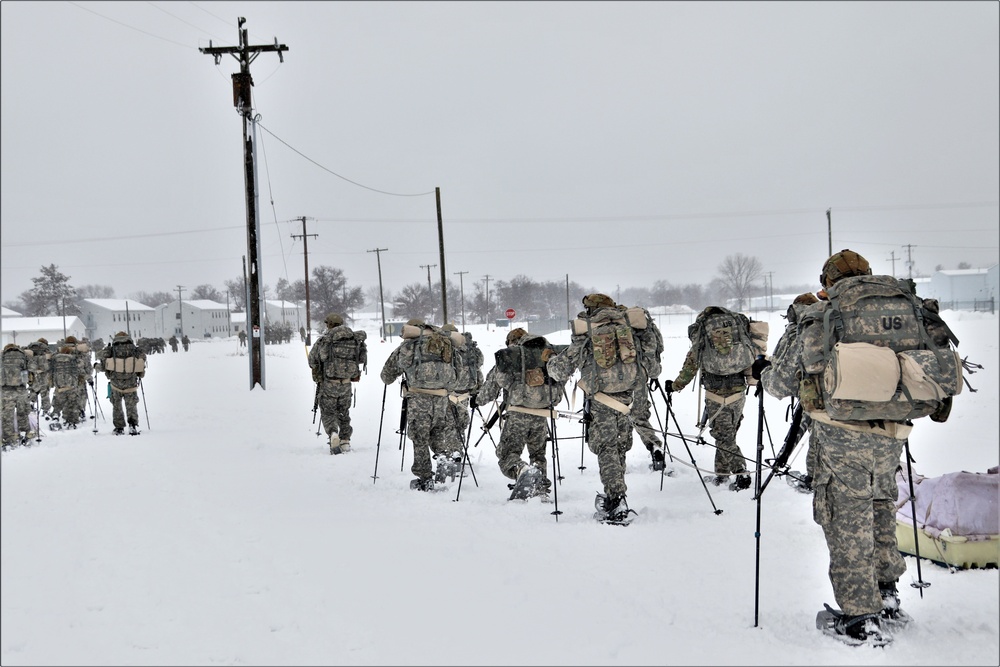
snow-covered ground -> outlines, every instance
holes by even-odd
[[[627,461],[628,499],[639,516],[628,528],[600,525],[592,519],[594,494],[601,489],[596,458],[581,446],[579,423],[560,419],[558,503],[508,501],[507,480],[499,472],[490,436],[469,449],[475,475],[434,494],[410,491],[410,443],[400,452],[398,383],[385,389],[377,374],[398,340],[379,342],[376,322],[361,322],[369,331],[369,370],[357,387],[352,453],[332,457],[312,420],[313,386],[302,343],[266,347],[264,388],[250,389],[249,364],[236,339],[192,343],[191,351],[150,356],[139,415],[144,432],[138,437],[113,437],[110,406],[103,398],[93,431],[44,432],[42,443],[2,454],[1,656],[2,665],[516,665],[997,665],[1000,659],[1000,598],[997,569],[951,571],[923,559],[921,598],[915,557],[900,585],[902,603],[916,620],[887,649],[851,648],[820,634],[813,622],[824,602],[834,604],[822,531],[811,519],[811,498],[774,479],[757,505],[751,493],[702,486],[697,472],[677,461],[672,478],[648,471],[648,456],[638,437]],[[998,327],[996,315],[946,311],[945,317],[961,340],[960,352],[985,368],[968,379],[978,392],[963,391],[947,424],[920,420],[910,440],[915,472],[929,477],[960,470],[980,473],[998,464]],[[666,325],[663,379],[675,377],[687,348],[686,323]],[[766,396],[765,457],[779,447],[787,428],[784,402]],[[674,396],[675,417],[687,436],[696,432],[697,393],[690,388]],[[757,401],[750,397],[739,439],[744,455],[756,456]],[[507,331],[471,325],[489,367]],[[690,451],[700,467],[711,468],[713,449],[693,444]],[[684,463],[692,462],[682,440],[669,438],[670,451]],[[771,317],[771,348],[785,325],[777,313]],[[568,342],[567,331],[548,336],[555,344]],[[105,380],[97,378],[97,394],[105,395]],[[472,440],[483,434],[476,416]],[[793,467],[805,469],[801,451]]]

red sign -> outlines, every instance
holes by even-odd
[[[516,313],[514,309],[512,308],[508,308],[505,312],[505,316],[509,319],[513,319],[515,317]]]

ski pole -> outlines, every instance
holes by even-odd
[[[693,465],[696,470],[700,470],[688,444],[687,439],[682,432],[675,414],[672,408],[672,401],[671,394],[667,393],[667,414],[673,421],[680,437],[691,459]],[[699,474],[698,476],[709,498],[711,504],[716,515],[722,514],[723,510],[716,508],[716,507],[703,477]]]
[[[95,406],[94,411],[94,426],[93,433],[96,434],[98,433],[98,429],[96,420],[96,416],[98,403],[98,398],[96,392],[96,388],[91,384],[91,389],[93,390],[94,406]]]
[[[775,474],[785,474],[784,468],[787,468],[787,463],[794,449],[802,437],[804,430],[802,427],[803,419],[803,411],[801,402],[797,402],[792,414],[792,420],[784,441],[783,445],[770,466],[771,470],[768,476],[761,485],[757,493],[761,495]]]
[[[407,422],[408,397],[405,392],[405,384],[401,386],[401,390],[403,393],[400,417],[399,429],[397,432],[400,436],[399,448],[401,452],[401,461],[400,470],[402,473],[405,459],[405,438]]]
[[[556,420],[554,414],[550,418],[550,432],[552,444],[552,465],[555,470],[558,466],[558,441],[556,429]],[[554,506],[554,510],[551,514],[555,516],[557,523],[559,515],[562,513],[558,508],[558,482],[562,480],[561,474],[552,485]]]
[[[483,415],[478,405],[477,405],[475,409],[476,413],[479,414],[480,418],[483,423],[487,423],[487,419]],[[485,434],[488,435],[491,441],[494,445],[495,448],[498,445],[489,431],[489,427],[485,429]],[[495,412],[491,422],[489,423],[490,427],[496,422],[499,417],[499,412]],[[474,446],[477,446],[482,437],[477,441]]]
[[[755,590],[754,613],[754,627],[758,627],[759,600],[760,578],[760,547],[761,525],[761,499],[760,495],[762,467],[763,439],[764,421],[764,393],[762,385],[758,380],[755,395],[759,398],[758,411],[756,471],[755,479],[756,511],[756,518],[755,539],[756,543],[755,564]]]
[[[917,528],[917,521],[915,503],[915,494],[912,476],[911,460],[912,458],[907,437],[904,442],[906,456],[911,512],[911,517],[913,525],[914,542],[918,579],[917,583],[911,583],[911,587],[920,589],[920,597],[923,598],[923,589],[930,586],[930,582],[923,582],[922,577]]]
[[[464,477],[464,470],[466,462],[468,461],[476,486],[478,487],[478,481],[476,480],[474,471],[468,455],[468,443],[471,438],[472,424],[472,415],[470,412],[469,423],[463,449],[463,456],[462,467],[460,468],[459,479],[456,496],[453,502],[458,502],[462,485],[462,481]],[[474,403],[474,397],[472,400]]]
[[[151,428],[149,423],[148,412],[148,408],[146,400],[144,394],[144,390],[142,380],[142,378],[138,378],[138,382],[140,390],[142,393],[143,405],[146,418],[147,422],[147,429]],[[102,415],[103,418],[103,412]]]
[[[379,431],[376,450],[376,458],[374,471],[372,477],[374,485],[377,478],[377,472],[380,449],[380,444],[381,440],[387,390],[388,385],[384,385],[380,416]]]
[[[41,402],[40,393],[36,393],[36,442],[41,443],[41,423],[40,425],[41,417]],[[29,425],[30,423],[30,417],[29,419]]]

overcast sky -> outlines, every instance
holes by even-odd
[[[537,280],[570,280],[611,294],[618,288],[711,281],[725,257],[739,253],[758,258],[775,287],[814,282],[830,246],[864,253],[877,273],[931,273],[934,269],[997,264],[1000,187],[1000,20],[997,2],[606,2],[4,2],[0,3],[2,44],[2,300],[13,300],[52,262],[76,285],[111,285],[119,298],[136,291],[169,291],[238,278],[247,251],[241,120],[234,107],[230,76],[240,65],[228,54],[218,65],[198,48],[238,44],[237,16],[245,17],[251,45],[285,44],[283,64],[275,53],[261,53],[251,65],[259,126],[257,167],[264,284],[300,280],[304,270],[301,215],[306,217],[309,265],[343,268],[350,286],[376,286],[379,247],[384,287],[392,291],[441,276],[435,188],[440,188],[447,278],[470,292],[473,282],[525,274]]]

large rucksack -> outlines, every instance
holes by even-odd
[[[590,353],[585,355],[581,376],[581,382],[589,396],[596,392],[619,393],[633,390],[639,378],[638,357],[632,326],[625,311],[610,307],[600,309],[591,317],[582,315],[573,321],[573,338],[585,337],[584,349]]]
[[[899,280],[891,276],[864,275],[843,278],[827,289],[829,300],[810,309],[802,316],[800,334],[803,347],[803,376],[799,389],[804,409],[811,411],[824,410],[831,419],[858,421],[875,420],[904,421],[938,413],[951,397],[961,392],[963,381],[961,359],[946,341],[958,342],[941,320]],[[939,345],[927,330],[932,321],[945,330],[945,344]]]
[[[145,351],[130,340],[116,340],[106,347],[100,352],[103,359],[103,371],[107,373],[126,375],[141,373],[145,371]]]
[[[366,332],[362,330],[355,331],[343,326],[336,326],[326,333],[323,338],[323,346],[320,354],[323,365],[323,373],[326,378],[349,380],[360,377],[361,368],[367,361]]]
[[[688,329],[688,337],[696,351],[699,367],[704,371],[714,375],[725,376],[743,373],[754,361],[758,354],[763,354],[759,341],[755,342],[751,332],[750,320],[746,315],[734,312],[718,306],[710,306],[702,311]],[[766,336],[763,348],[766,350]]]
[[[51,356],[48,344],[39,341],[35,341],[26,347],[32,352],[29,361],[29,370],[38,375],[47,372],[49,368],[49,360]]]
[[[52,383],[54,387],[61,388],[74,387],[78,385],[81,374],[78,358],[74,353],[60,352],[50,358],[50,368],[52,376]]]
[[[458,373],[457,369],[458,359],[457,348],[465,343],[464,337],[458,332],[446,332],[430,325],[404,325],[400,335],[406,341],[412,341],[409,355],[401,360],[408,385],[415,388],[430,389],[454,389]]]
[[[27,386],[28,382],[27,373],[29,366],[30,353],[19,347],[14,346],[4,350],[2,354],[2,380],[3,386],[10,387],[16,387]]]
[[[547,373],[547,361],[569,346],[564,345],[558,346],[552,345],[542,336],[526,334],[519,340],[518,344],[500,349],[495,354],[496,366],[502,377],[511,379],[509,383],[505,382],[503,387],[508,393],[508,402],[513,405],[539,409],[552,407],[562,401],[562,383],[558,382]]]
[[[484,362],[484,355],[469,333],[464,333],[465,344],[455,349],[458,359],[456,366],[456,378],[453,390],[459,393],[475,393],[482,386],[484,378],[481,370]]]

